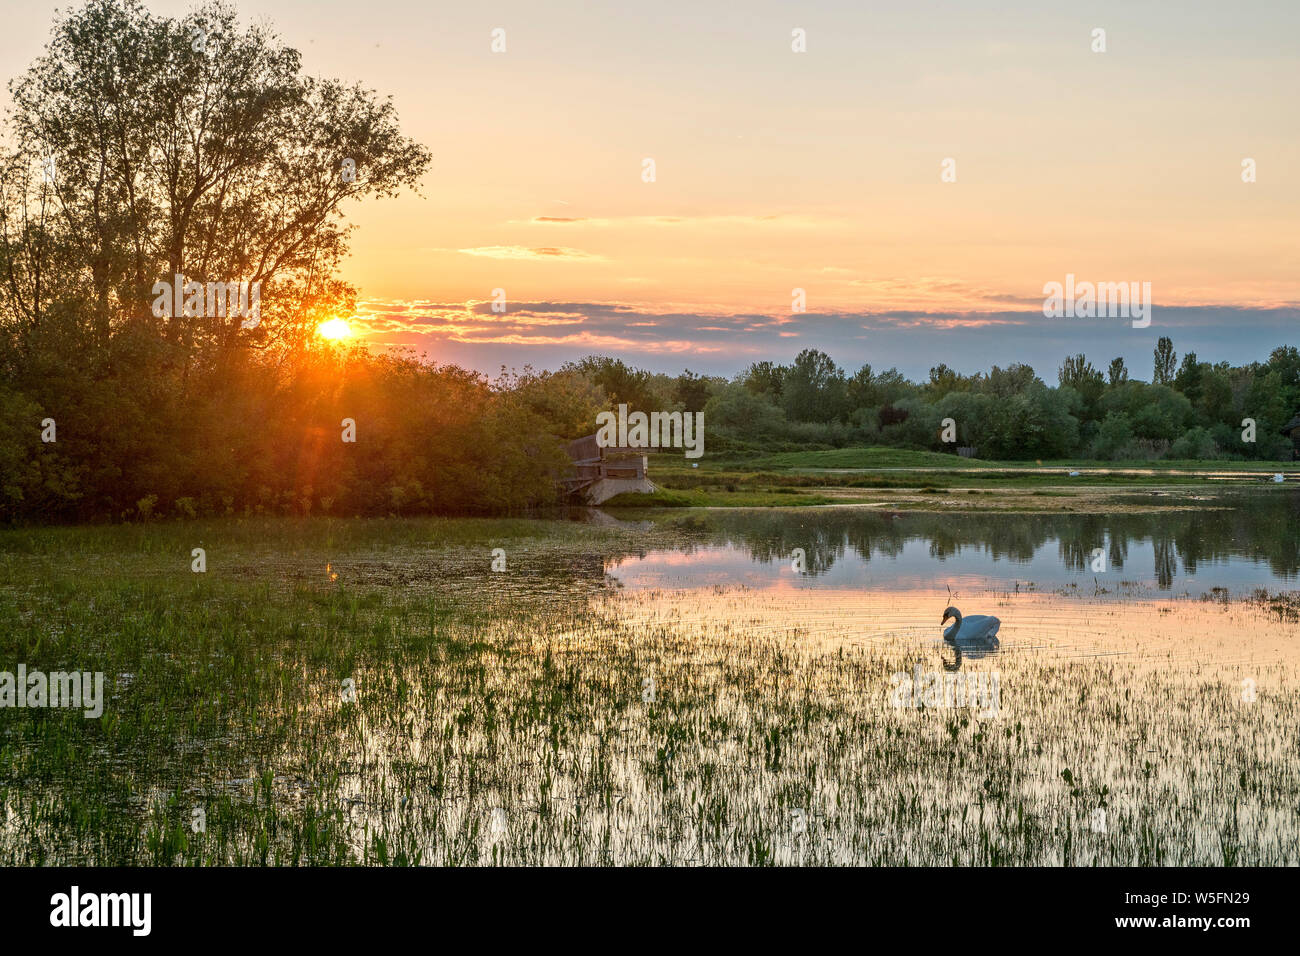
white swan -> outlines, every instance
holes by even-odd
[[[944,640],[968,651],[977,649],[996,650],[1001,644],[996,636],[1001,623],[999,618],[993,616],[975,615],[964,618],[959,610],[954,606],[949,606],[944,610],[941,625],[947,622],[950,617],[955,619],[954,624],[943,632]]]

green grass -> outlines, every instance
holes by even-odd
[[[819,489],[915,490],[922,486],[950,489],[1013,490],[1058,485],[1115,489],[1205,485],[1216,481],[1193,471],[1223,471],[1264,478],[1290,465],[1270,462],[1110,462],[1058,461],[1041,463],[985,461],[926,451],[874,447],[791,452],[752,456],[720,455],[692,464],[676,454],[652,454],[649,473],[663,491],[644,503],[651,506],[707,506],[793,504],[880,500],[879,494],[836,498],[816,494]],[[615,506],[634,505],[636,495],[617,498]],[[1082,474],[1070,477],[1072,469]],[[774,494],[788,497],[773,500]]]
[[[908,469],[937,468],[947,470],[993,467],[1006,470],[1073,469],[1145,470],[1150,469],[1165,472],[1185,470],[1258,472],[1270,473],[1294,469],[1290,462],[1157,460],[1153,461],[1103,461],[1076,459],[1042,461],[1000,461],[963,458],[957,455],[877,446],[791,452],[757,456],[743,460],[746,467],[756,469],[852,468],[859,469],[900,468]],[[731,459],[730,464],[740,464],[741,459]]]
[[[645,507],[655,508],[698,507],[771,507],[824,505],[843,500],[817,494],[801,493],[794,488],[777,486],[758,490],[729,490],[722,488],[662,489],[650,494],[626,493],[615,496],[601,506],[606,508]]]
[[[461,713],[419,715],[411,709],[446,692],[464,706],[494,707],[492,695],[482,696],[484,668],[498,668],[529,644],[528,623],[539,610],[563,606],[585,554],[626,539],[625,533],[561,521],[263,519],[10,531],[0,536],[0,669],[100,671],[106,675],[104,716],[87,721],[79,711],[0,709],[0,808],[22,824],[0,831],[0,864],[282,864],[415,861],[419,855],[386,828],[371,836],[366,824],[396,786],[423,799],[452,786],[445,752],[416,769],[403,754],[366,755],[376,733],[387,740],[429,739],[432,748],[457,746],[447,727],[467,728]],[[530,734],[545,723],[554,689],[521,674],[516,697],[503,704],[502,718]],[[488,571],[494,546],[545,580],[546,604],[519,591],[520,577]],[[351,677],[361,690],[357,704],[341,704],[341,680]],[[207,550],[207,573],[191,572],[191,547]],[[443,862],[475,861],[448,841]],[[205,834],[191,831],[196,806],[208,816]],[[494,594],[488,602],[474,596],[484,586]],[[528,667],[541,666],[528,647]]]
[[[111,553],[116,561],[124,558],[150,561],[181,553],[188,559],[189,550],[217,537],[237,554],[250,555],[265,547],[278,554],[371,552],[416,547],[446,548],[481,543],[485,540],[567,540],[573,535],[571,522],[532,518],[458,518],[436,517],[369,519],[289,518],[250,517],[74,526],[0,529],[0,563],[17,555],[45,555],[63,562],[89,560]],[[593,526],[583,530],[596,538],[609,533]],[[267,538],[267,527],[275,527],[274,539]]]
[[[756,458],[746,463],[752,468],[938,468],[947,469],[970,467],[980,463],[957,455],[884,447],[865,447],[779,453]]]

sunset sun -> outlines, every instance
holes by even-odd
[[[352,331],[347,321],[341,318],[335,318],[322,323],[317,329],[317,333],[324,338],[336,341],[351,337]]]

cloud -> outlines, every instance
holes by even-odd
[[[846,285],[856,290],[865,290],[875,300],[914,303],[936,309],[954,302],[977,303],[988,306],[993,305],[1042,307],[1043,294],[1024,295],[991,288],[948,277],[924,276],[916,278],[880,277],[858,277],[844,280]],[[821,271],[835,277],[847,274],[850,270],[827,267]]]
[[[522,224],[551,225],[563,225],[582,224],[593,227],[626,227],[638,229],[654,226],[728,227],[735,226],[747,228],[759,223],[804,229],[823,229],[842,224],[843,220],[828,217],[786,213],[758,214],[659,215],[655,216],[640,215],[595,217],[535,216]],[[521,224],[521,220],[510,220],[511,224]]]
[[[512,246],[487,246],[457,249],[460,254],[499,259],[528,260],[577,259],[586,260],[604,260],[601,256],[568,247],[551,246],[541,247]]]
[[[1125,319],[1046,319],[1039,308],[965,311],[892,310],[764,314],[711,308],[676,308],[629,302],[510,302],[505,313],[493,313],[491,300],[453,303],[366,301],[353,324],[374,346],[410,346],[436,359],[493,372],[504,365],[553,367],[596,350],[659,371],[679,371],[684,367],[715,374],[734,374],[756,360],[788,362],[803,348],[820,348],[850,372],[866,362],[878,370],[895,366],[913,378],[924,378],[930,367],[943,363],[967,373],[1024,361],[1051,383],[1064,356],[1083,352],[1100,368],[1119,355],[1137,377],[1149,377],[1156,338],[1171,335],[1179,355],[1195,350],[1203,361],[1242,363],[1265,359],[1272,349],[1293,339],[1300,308],[1254,309],[1222,306],[1162,307],[1156,302],[1151,327],[1137,330]]]

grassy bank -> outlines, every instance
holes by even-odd
[[[1040,471],[1084,470],[1119,472],[1152,470],[1163,473],[1206,471],[1225,471],[1270,473],[1295,467],[1292,463],[1221,460],[1098,461],[1081,459],[1041,461],[997,461],[962,457],[957,455],[877,446],[782,453],[730,459],[731,464],[745,463],[754,468],[771,469],[851,468],[856,469],[921,469],[962,470],[994,468],[1010,472],[1030,474]]]
[[[1194,461],[1126,462],[993,462],[931,452],[877,447],[765,454],[709,456],[694,464],[678,454],[652,454],[649,473],[661,490],[656,496],[624,495],[608,503],[608,507],[736,507],[778,505],[859,504],[905,509],[961,510],[969,506],[969,499],[943,496],[987,495],[981,505],[1014,510],[1040,510],[1058,507],[1057,502],[1043,499],[1074,499],[1078,508],[1105,508],[1107,494],[1150,493],[1166,490],[1182,491],[1244,481],[1266,483],[1280,470],[1297,481],[1300,471],[1287,463]]]

